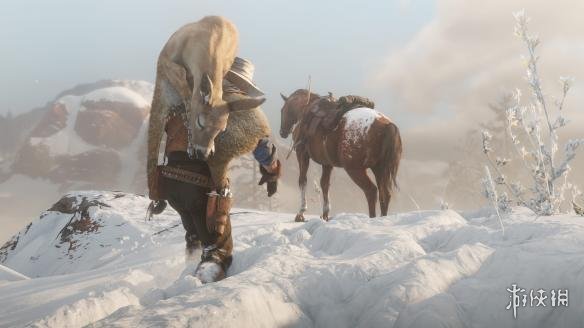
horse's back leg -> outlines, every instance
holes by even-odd
[[[351,178],[364,192],[368,203],[369,211],[369,217],[376,217],[377,188],[371,180],[367,174],[366,167],[361,169],[346,169],[347,173]]]
[[[323,196],[323,210],[322,217],[325,221],[329,221],[329,214],[331,206],[330,207],[329,194],[330,180],[333,166],[327,165],[322,165],[322,173],[320,183],[321,188]]]
[[[384,168],[375,168],[372,170],[375,176],[376,181],[379,192],[379,198],[381,214],[382,216],[386,216],[388,212],[388,209],[391,198],[391,193],[389,183],[389,177],[387,177]]]
[[[307,153],[297,149],[297,158],[299,166],[299,172],[300,170],[299,176],[300,198],[300,207],[295,219],[296,222],[305,222],[304,214],[307,209],[306,191],[307,181],[307,174],[310,162],[310,158]]]

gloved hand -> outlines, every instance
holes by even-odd
[[[281,162],[277,159],[274,165],[273,163],[271,170],[269,172],[264,166],[260,165],[260,172],[262,175],[258,185],[262,185],[267,182],[267,187],[268,197],[270,197],[277,192],[278,179],[280,178],[282,169],[281,166]]]

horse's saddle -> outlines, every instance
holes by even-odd
[[[337,101],[330,92],[329,95],[320,98],[314,102],[303,119],[308,137],[312,137],[318,130],[323,130],[327,132],[335,130],[343,115],[350,110],[361,107],[374,108],[374,102],[364,97],[351,95],[340,97]]]

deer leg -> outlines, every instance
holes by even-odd
[[[218,191],[221,191],[222,189],[229,188],[229,183],[228,172],[229,162],[225,163],[221,163],[211,162],[213,163],[208,163],[210,172],[211,173],[211,177]]]
[[[373,218],[376,216],[377,190],[377,188],[371,180],[367,174],[366,169],[346,169],[347,173],[351,178],[364,192],[368,203],[369,211],[369,216]]]
[[[307,209],[306,193],[307,179],[307,172],[309,167],[310,159],[308,155],[304,152],[298,151],[297,154],[297,158],[299,165],[299,169],[300,173],[299,176],[300,198],[300,207],[299,211],[296,216],[295,221],[298,222],[305,222],[304,214]]]
[[[326,221],[330,220],[329,219],[329,212],[331,207],[329,200],[329,194],[330,180],[333,166],[327,165],[322,165],[322,173],[320,183],[323,199],[323,212],[321,218]]]

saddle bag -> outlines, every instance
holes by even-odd
[[[369,109],[374,109],[375,103],[368,98],[354,95],[348,95],[346,96],[340,97],[338,101],[340,109],[345,112],[355,108],[362,107],[371,108]]]
[[[317,131],[321,124],[322,118],[318,117],[314,117],[310,122],[308,129],[308,135],[311,137],[315,135]]]
[[[346,112],[359,107],[365,107],[373,109],[375,106],[374,102],[367,98],[353,95],[351,95],[340,97],[337,101],[330,93],[329,96],[320,97],[322,98],[313,105],[303,119],[306,133],[308,137],[313,137],[317,131],[322,130],[329,132],[335,130],[339,123],[342,117]]]
[[[324,118],[323,123],[323,127],[327,130],[331,131],[334,130],[337,126],[343,114],[343,112],[337,110],[333,111],[332,111]]]

